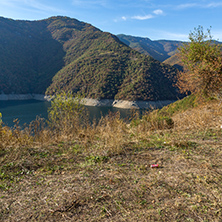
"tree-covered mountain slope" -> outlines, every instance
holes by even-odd
[[[182,46],[185,42],[186,45],[186,42],[169,40],[150,40],[149,38],[137,37],[128,35],[120,34],[116,36],[120,39],[120,40],[133,49],[134,49],[143,54],[148,55],[159,61],[165,63],[163,64],[168,64],[180,70],[184,69],[183,68],[183,65],[178,53],[178,47]],[[218,44],[222,44],[221,42],[215,41]]]
[[[176,69],[177,67],[177,69],[182,71],[183,69],[183,64],[180,57],[178,53],[177,53],[173,55],[164,61],[163,63],[168,64],[175,67]]]
[[[103,32],[89,24],[73,19],[66,17],[51,17],[51,18],[39,21],[17,21],[9,19],[0,18],[0,91],[7,93],[46,93],[50,95],[62,90],[83,93],[86,97],[93,98],[101,98],[136,100],[155,100],[176,99],[178,96],[177,90],[174,86],[174,78],[176,74],[176,69],[168,65],[163,64],[149,56],[144,55],[132,49],[122,42],[115,36],[109,33]]]
[[[161,62],[165,61],[167,59],[176,54],[177,50],[177,48],[181,46],[184,43],[180,41],[166,40],[157,40],[153,41],[148,38],[138,37],[127,35],[121,34],[116,36],[127,45],[143,54],[152,56],[155,59]]]
[[[46,21],[36,21],[32,22],[26,21],[17,21],[9,19],[0,18],[0,92],[9,93],[44,93],[47,87],[50,85],[52,77],[64,66],[63,58],[65,54],[63,47],[59,42],[52,38],[52,33],[48,30]]]

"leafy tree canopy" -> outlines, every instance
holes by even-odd
[[[196,28],[194,28],[194,31],[189,34],[189,38],[190,42],[185,44],[179,48],[179,53],[184,67],[184,71],[180,72],[178,76],[178,81],[177,85],[179,86],[181,92],[187,92],[196,93],[209,96],[216,95],[221,92],[222,84],[222,64],[221,49],[221,45],[216,42],[212,40],[210,29],[207,29],[206,33],[201,25]]]

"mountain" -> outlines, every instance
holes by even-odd
[[[45,93],[51,95],[61,90],[68,91],[79,92],[90,98],[105,99],[105,98],[114,99],[141,100],[156,100],[177,99],[179,95],[176,88],[174,87],[175,77],[177,70],[171,66],[162,63],[149,56],[140,53],[132,49],[112,34],[104,32],[89,24],[71,18],[58,16],[38,21],[24,21],[8,19],[0,17],[0,92],[9,93]]]
[[[176,68],[181,71],[183,70],[183,65],[181,60],[178,54],[177,53],[173,55],[164,61],[163,63],[168,64],[175,67]]]
[[[153,41],[148,38],[137,37],[128,35],[121,34],[116,36],[127,45],[143,54],[152,56],[155,59],[161,62],[165,61],[167,59],[176,54],[177,50],[177,48],[181,46],[184,43],[180,41],[164,40],[157,40]]]
[[[165,40],[155,40],[153,41],[148,38],[138,37],[128,35],[120,34],[116,36],[121,40],[119,41],[121,41],[133,49],[134,49],[143,54],[148,55],[149,55],[155,59],[166,64],[173,66],[179,70],[183,70],[183,66],[182,62],[179,57],[177,48],[181,46],[186,42],[179,41]],[[222,42],[220,42],[213,40],[214,43],[218,44],[222,44]]]
[[[61,44],[53,38],[51,32],[48,30],[46,21],[36,21],[32,22],[28,21],[15,21],[10,19],[0,18],[0,92],[9,93],[44,93],[46,89],[50,84],[52,78],[64,65],[63,57],[66,55]]]

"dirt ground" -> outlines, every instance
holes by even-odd
[[[104,129],[103,134],[96,134],[92,139],[86,132],[80,136],[53,142],[48,144],[42,143],[15,146],[11,145],[1,148],[0,156],[1,160],[0,177],[0,221],[7,221],[135,221],[222,221],[222,147],[221,110],[214,111],[206,106],[198,116],[194,109],[191,115],[188,111],[174,116],[174,128],[170,129],[156,130],[149,132],[139,127],[124,131],[120,122],[117,128]],[[150,164],[158,164],[159,168],[151,168]],[[104,133],[110,134],[108,142]],[[121,140],[116,139],[122,133]],[[114,135],[111,139],[111,130]],[[119,148],[113,149],[119,144]],[[203,117],[205,122],[201,122]]]

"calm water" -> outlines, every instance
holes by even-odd
[[[23,100],[21,101],[0,101],[0,111],[2,114],[2,119],[5,124],[9,126],[13,126],[14,125],[13,120],[18,119],[19,119],[20,123],[20,125],[22,125],[26,123],[28,124],[29,123],[36,118],[37,115],[41,117],[47,118],[47,110],[50,106],[50,102],[45,102],[34,100]]]
[[[26,124],[24,123],[29,124],[31,121],[36,119],[36,116],[41,116],[39,117],[47,118],[48,112],[47,114],[47,110],[50,106],[50,102],[43,101],[29,100],[25,100],[21,101],[0,101],[0,111],[2,114],[2,119],[5,124],[9,126],[14,126],[14,124],[13,120],[18,119],[19,119],[21,125]],[[127,109],[120,109],[112,107],[85,107],[87,108],[89,112],[90,120],[97,119],[97,120],[101,118],[101,115],[105,116],[106,115],[111,111],[111,112],[115,112],[119,111],[122,118],[127,118],[132,114],[131,110]]]

